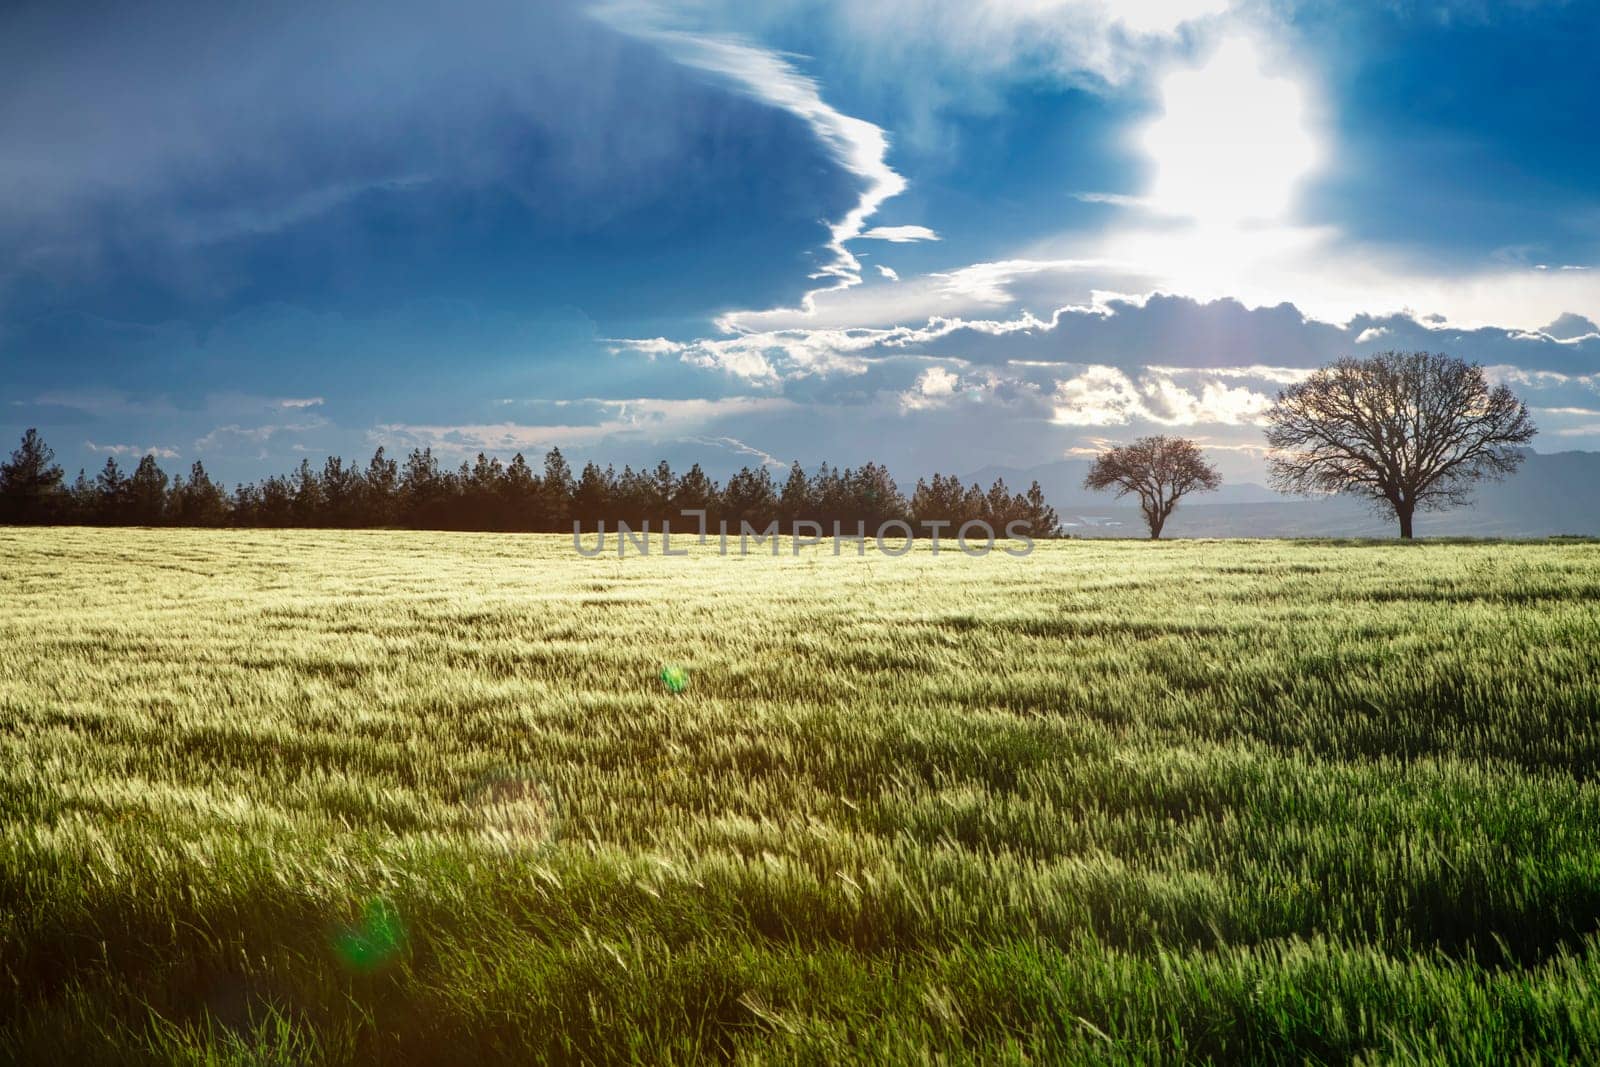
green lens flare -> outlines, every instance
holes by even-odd
[[[398,955],[405,941],[405,932],[397,912],[389,902],[379,898],[369,902],[364,910],[361,922],[340,929],[334,939],[334,951],[347,967],[366,974],[380,968]]]
[[[674,694],[683,692],[688,687],[688,672],[680,666],[666,666],[660,673],[660,679],[667,689]]]

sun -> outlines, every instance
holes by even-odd
[[[1289,214],[1298,187],[1320,162],[1321,148],[1309,122],[1305,91],[1291,78],[1264,74],[1259,50],[1248,37],[1225,40],[1200,68],[1170,72],[1161,83],[1162,115],[1140,132],[1139,143],[1156,165],[1156,177],[1147,199],[1152,208],[1164,214],[1188,218],[1206,226],[1235,226],[1250,222],[1282,222]]]

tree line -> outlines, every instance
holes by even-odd
[[[150,454],[127,476],[112,457],[92,480],[82,470],[69,486],[47,445],[31,428],[9,462],[0,466],[0,522],[223,526],[411,527],[428,529],[560,531],[624,523],[634,530],[682,522],[684,510],[703,513],[707,528],[777,525],[788,534],[799,521],[845,531],[900,521],[923,533],[980,521],[998,533],[1019,522],[1031,537],[1056,536],[1060,524],[1036,480],[1026,493],[1014,493],[999,479],[988,492],[937,473],[905,498],[885,467],[870,462],[858,468],[821,467],[811,476],[795,463],[780,487],[766,467],[744,468],[720,487],[696,465],[680,476],[664,462],[649,471],[587,465],[576,478],[558,448],[550,450],[537,474],[520,453],[508,464],[482,453],[453,471],[442,468],[429,449],[413,450],[401,464],[379,448],[364,470],[331,456],[319,471],[304,460],[296,472],[224,491],[196,461],[187,476],[168,477]],[[1285,493],[1355,495],[1396,516],[1402,538],[1412,538],[1415,513],[1468,505],[1474,484],[1513,473],[1537,430],[1526,407],[1504,384],[1491,385],[1481,365],[1428,352],[1388,352],[1340,360],[1281,390],[1264,416],[1271,481]],[[1110,448],[1099,455],[1084,480],[1085,488],[1137,497],[1151,537],[1156,539],[1184,495],[1218,489],[1222,479],[1194,441],[1162,435]]]
[[[664,460],[648,471],[587,463],[576,475],[558,448],[550,450],[537,470],[520,452],[507,463],[482,453],[450,470],[428,448],[413,450],[401,461],[380,446],[364,467],[332,455],[318,468],[305,459],[295,471],[226,489],[196,460],[185,474],[170,475],[148,454],[128,473],[113,455],[92,478],[82,469],[70,483],[37,430],[29,429],[7,463],[0,465],[0,523],[225,527],[407,528],[449,530],[552,532],[606,528],[659,529],[668,521],[681,530],[699,526],[683,512],[704,512],[708,529],[723,521],[736,532],[742,522],[761,530],[776,522],[786,534],[797,521],[850,531],[900,519],[922,531],[927,524],[947,523],[952,534],[967,522],[982,521],[998,532],[1019,521],[1034,538],[1054,536],[1061,525],[1037,481],[1021,493],[997,479],[988,491],[943,474],[919,481],[908,499],[883,465],[870,462],[854,469],[823,464],[811,474],[795,462],[779,484],[766,466],[743,468],[720,485],[697,464],[678,474]]]

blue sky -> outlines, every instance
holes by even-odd
[[[1600,12],[1592,3],[986,0],[493,2],[461,7],[396,0],[342,5],[12,4],[0,11],[0,433],[37,425],[72,470],[154,451],[174,470],[197,458],[231,481],[325,457],[429,445],[448,457],[561,447],[580,460],[757,463],[884,460],[903,475],[1044,463],[1156,430],[1199,438],[1234,479],[1260,477],[1260,413],[1276,388],[1346,352],[1425,347],[1482,361],[1534,406],[1541,450],[1600,449],[1600,138],[1593,136]]]

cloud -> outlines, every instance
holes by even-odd
[[[1548,337],[1565,342],[1573,342],[1600,337],[1600,326],[1588,317],[1571,313],[1563,313],[1553,321],[1542,327],[1538,332]]]
[[[910,277],[902,275],[896,286],[862,286],[816,292],[807,307],[734,312],[722,315],[714,323],[721,332],[751,334],[786,330],[880,328],[995,310],[1018,304],[1046,309],[1068,304],[1094,303],[1096,292],[1107,288],[1150,290],[1147,278],[1123,271],[1120,264],[1107,261],[1063,258],[1047,260],[1019,260],[977,264]]]
[[[941,367],[931,367],[921,375],[918,384],[920,394],[926,397],[944,397],[953,395],[959,382],[958,376]]]
[[[818,137],[827,116],[804,117],[726,79],[700,75],[657,49],[588,18],[573,1],[483,0],[468,19],[442,19],[431,0],[352,0],[334,17],[308,0],[286,0],[271,10],[170,0],[161,4],[161,33],[149,33],[149,15],[118,7],[91,12],[75,5],[0,6],[0,62],[8,88],[0,122],[0,331],[28,335],[56,314],[137,320],[150,324],[208,323],[245,308],[296,305],[316,310],[385,309],[421,296],[514,309],[579,307],[598,321],[627,321],[794,300],[808,285],[798,261],[833,238],[825,219],[840,219],[861,201],[861,176],[834,165],[855,130]],[[678,283],[652,284],[669,255]],[[752,222],[762,238],[762,257],[750,257]]]
[[[1270,397],[1260,392],[1215,381],[1205,382],[1197,392],[1178,385],[1171,377],[1157,373],[1143,376],[1136,381],[1117,367],[1091,366],[1078,376],[1058,382],[1053,398],[1055,404],[1054,421],[1062,425],[1103,427],[1145,420],[1165,426],[1189,426],[1208,423],[1239,425],[1254,423],[1272,402]]]
[[[484,452],[499,453],[547,449],[553,447],[591,446],[610,439],[635,438],[656,442],[687,437],[729,418],[771,414],[796,408],[795,402],[779,397],[737,396],[722,398],[671,399],[667,398],[587,399],[569,406],[596,414],[594,421],[536,424],[507,422],[446,425],[396,423],[380,424],[367,433],[370,442],[395,449],[428,448],[450,455]]]
[[[182,454],[176,449],[158,446],[146,447],[124,444],[99,445],[92,441],[87,440],[82,444],[85,450],[92,453],[101,453],[116,457],[152,455],[160,459],[177,459]]]
[[[1101,192],[1077,192],[1070,194],[1072,198],[1081,202],[1105,204],[1122,207],[1133,207],[1146,208],[1152,206],[1148,198],[1125,194]]]
[[[276,407],[283,409],[304,409],[324,405],[324,397],[312,397],[310,398],[288,398],[277,400]]]
[[[940,237],[936,232],[924,226],[916,225],[875,226],[859,234],[859,238],[882,240],[894,243],[908,243],[924,241],[939,241]]]
[[[847,243],[863,234],[866,222],[884,202],[906,190],[907,181],[887,163],[889,137],[880,126],[837,110],[823,100],[817,80],[800,73],[785,56],[730,35],[696,33],[673,27],[670,18],[661,10],[645,3],[615,2],[600,6],[595,13],[617,30],[658,45],[678,63],[724,78],[759,101],[786,111],[805,122],[841,167],[861,180],[864,187],[854,207],[830,225],[830,261],[819,268],[814,278],[828,282],[822,289],[848,288],[860,283],[861,262],[848,250]],[[810,309],[814,293],[806,293],[800,308]],[[894,229],[922,230],[919,226]]]
[[[234,424],[218,426],[194,442],[196,453],[218,449],[224,450],[240,444],[262,445],[275,437],[288,433],[306,432],[325,428],[330,425],[327,419],[317,417],[298,422],[249,426]]]
[[[922,371],[913,388],[900,394],[900,406],[902,411],[913,411],[942,406],[954,398],[961,383],[960,377],[941,366],[935,366]]]
[[[727,436],[719,437],[690,437],[685,439],[695,443],[727,448],[739,454],[760,459],[761,465],[781,469],[785,469],[790,465],[768,453],[735,438]]]
[[[947,109],[981,113],[992,109],[1008,85],[1047,79],[1097,91],[1122,84],[1191,24],[1228,14],[1231,0],[892,0],[816,2],[812,0],[699,0],[693,5],[675,5],[675,10],[696,12],[699,26],[733,26],[758,37],[809,41],[808,53],[847,58],[830,75],[851,81],[852,88],[888,99],[910,113],[907,124],[920,139],[932,114]]]
[[[878,264],[876,268],[881,276],[891,281],[899,281],[899,275],[894,269],[882,264]]]

